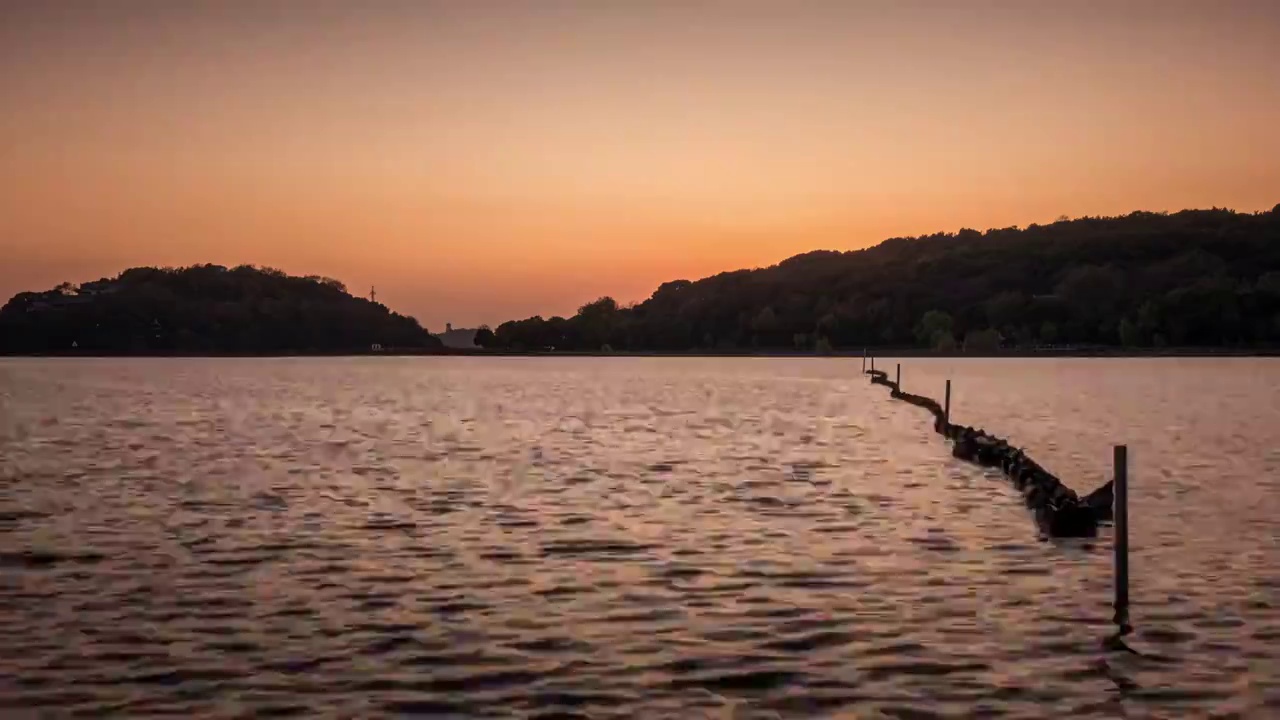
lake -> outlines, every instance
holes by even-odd
[[[318,359],[0,359],[0,714],[7,718],[85,714],[200,716],[629,718],[1276,717],[1280,701],[1280,361],[1256,359],[903,360],[903,389],[941,398],[945,379],[954,380],[952,419],[1006,436],[1083,495],[1109,478],[1114,443],[1130,447],[1133,655],[1104,652],[1100,641],[1112,630],[1110,528],[1095,541],[1044,541],[1007,480],[952,458],[926,413],[869,384],[857,359],[491,358]]]

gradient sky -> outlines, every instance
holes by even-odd
[[[625,302],[645,298],[660,282],[773,263],[800,251],[861,248],[895,235],[1049,222],[1058,217],[1219,206],[1254,212],[1280,203],[1280,2],[1208,0],[845,0],[832,2],[552,0],[3,0],[0,14],[0,296],[111,275],[133,265],[258,264],[337,277],[361,294],[376,283],[380,300],[436,329],[536,315],[566,314],[602,293]]]

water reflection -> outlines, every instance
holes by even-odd
[[[1110,629],[1109,540],[1040,542],[1019,499],[1002,478],[952,459],[922,414],[869,387],[849,360],[470,359],[0,361],[0,558],[5,701],[13,712],[107,710],[133,717],[164,711],[369,717],[416,713],[582,717],[803,717],[880,712],[891,717],[1133,717],[1274,712],[1277,702],[1277,572],[1273,432],[1280,415],[1280,372],[1269,361],[904,362],[904,388],[923,391],[953,376],[953,417],[1009,436],[1074,487],[1094,487],[1107,476],[1111,443],[1127,442],[1132,451],[1133,612],[1142,657],[1105,653],[1099,642]]]

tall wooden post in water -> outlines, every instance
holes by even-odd
[[[1129,616],[1128,518],[1127,517],[1127,445],[1116,445],[1114,449],[1114,494],[1115,508],[1113,544],[1114,548],[1115,598],[1114,602],[1115,616],[1114,620],[1118,628],[1118,635],[1122,636],[1132,632]]]
[[[895,383],[899,391],[901,391],[901,365],[899,362],[896,366],[896,376]]]
[[[862,358],[862,370],[865,375],[867,368],[867,351],[864,346],[864,350]]]
[[[949,426],[950,424],[951,387],[951,379],[946,380],[944,403],[944,426]]]

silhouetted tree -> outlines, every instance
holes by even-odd
[[[966,334],[964,346],[965,350],[969,352],[988,352],[996,350],[1000,347],[1001,342],[1001,338],[998,332],[993,329],[987,329],[972,331]]]
[[[1126,347],[1134,347],[1145,344],[1138,324],[1126,317],[1121,320],[1119,327],[1119,335],[1121,344]]]
[[[387,347],[431,349],[440,347],[440,341],[425,331],[415,319],[388,311],[385,307],[347,294],[340,282],[325,278],[288,276],[280,270],[242,266],[230,269],[212,264],[173,269],[130,268],[117,276],[75,286],[67,282],[43,293],[18,293],[0,311],[0,352],[37,353],[64,351],[74,347],[80,351],[108,353],[199,352],[327,352],[368,350],[374,343]]]
[[[1041,324],[1039,332],[1039,338],[1042,343],[1047,344],[1055,344],[1059,338],[1057,324],[1051,321],[1046,321]]]
[[[915,336],[920,344],[929,347],[938,347],[943,340],[944,336],[949,337],[954,341],[953,330],[953,319],[948,313],[935,309],[927,312],[922,316],[915,329]]]
[[[991,327],[1001,330],[1008,328],[1016,324],[1022,318],[1028,298],[1017,292],[1004,291],[996,295],[984,304],[987,320]]]

